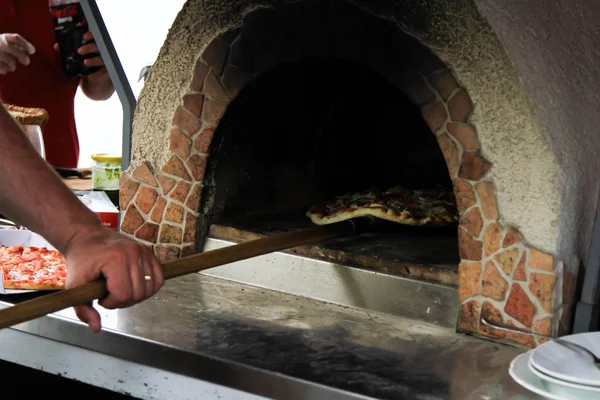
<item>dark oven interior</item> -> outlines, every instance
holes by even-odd
[[[378,74],[357,63],[336,59],[309,59],[300,62],[281,65],[262,75],[244,89],[229,106],[217,129],[212,143],[205,181],[202,228],[206,235],[221,236],[233,231],[265,235],[313,226],[305,211],[314,203],[350,192],[362,191],[372,188],[386,189],[398,185],[419,189],[442,187],[453,190],[446,163],[435,136],[424,121],[418,108],[398,89]],[[376,231],[319,245],[311,254],[360,266],[405,275],[415,268],[435,268],[441,271],[456,271],[459,262],[456,226],[443,228],[406,226],[392,223],[381,223]]]

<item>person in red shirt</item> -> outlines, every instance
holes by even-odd
[[[0,0],[0,95],[5,103],[34,108],[42,108],[48,111],[50,117],[43,134],[47,162],[54,167],[77,168],[79,153],[79,143],[74,114],[74,99],[79,86],[86,96],[93,100],[105,100],[111,97],[115,90],[99,52],[97,45],[93,42],[80,47],[78,53],[82,55],[97,54],[99,56],[85,59],[85,65],[101,69],[83,78],[71,79],[67,78],[63,71],[58,46],[55,40],[52,19],[49,9],[48,0]],[[87,32],[83,40],[93,40],[93,33]]]

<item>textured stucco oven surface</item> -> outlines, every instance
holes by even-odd
[[[570,269],[575,268],[580,260],[587,256],[600,181],[597,176],[600,166],[600,143],[598,139],[600,91],[599,71],[600,59],[600,47],[597,42],[600,37],[600,2],[596,0],[510,0],[506,1],[478,0],[482,12],[494,27],[516,67],[535,105],[537,115],[547,133],[561,170],[559,183],[562,195],[561,201],[557,255],[564,260]]]
[[[401,29],[417,38],[436,52],[439,57],[451,67],[462,86],[466,87],[476,106],[471,120],[477,127],[483,154],[493,165],[490,174],[496,188],[499,209],[503,224],[516,226],[532,246],[551,253],[555,253],[557,240],[557,218],[559,206],[558,169],[555,158],[535,117],[533,107],[510,61],[493,31],[470,0],[452,1],[355,1],[354,3],[398,25]],[[159,169],[169,157],[169,137],[172,117],[190,83],[196,60],[213,38],[226,31],[240,26],[244,15],[251,9],[277,3],[264,1],[212,1],[190,0],[184,7],[174,23],[147,84],[140,97],[134,125],[132,170],[146,160]]]

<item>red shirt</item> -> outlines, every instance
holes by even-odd
[[[76,168],[78,163],[79,147],[74,115],[74,99],[79,83],[78,79],[73,80],[66,77],[62,70],[60,56],[52,49],[55,42],[52,21],[47,0],[0,0],[0,33],[18,33],[33,45],[37,51],[30,58],[30,64],[25,66],[17,62],[17,70],[0,76],[0,96],[3,102],[25,107],[34,107],[46,109],[49,114],[49,121],[43,133],[47,162],[54,166],[70,168]]]

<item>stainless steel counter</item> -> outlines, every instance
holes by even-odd
[[[192,393],[181,384],[179,393],[171,386],[165,388],[167,375],[217,385],[221,398],[243,398],[244,393],[279,399],[340,399],[369,397],[395,399],[539,399],[516,385],[507,374],[508,364],[521,350],[456,334],[450,329],[409,319],[335,305],[267,290],[212,277],[195,274],[168,282],[155,298],[126,310],[102,311],[105,329],[101,334],[94,334],[76,320],[72,311],[68,310],[0,332],[0,358],[26,364],[32,353],[41,352],[28,347],[26,337],[43,339],[67,352],[86,351],[90,358],[71,365],[64,360],[59,370],[53,369],[52,354],[45,364],[31,366],[65,374],[90,383],[146,398],[211,398]],[[111,382],[97,373],[77,378],[78,370],[95,369],[93,354],[108,357],[124,365],[139,367],[145,382],[139,382],[122,368],[120,382]],[[21,299],[3,296],[0,308]],[[152,390],[136,390],[137,387],[152,387]],[[152,374],[142,371],[146,368],[152,369]]]

